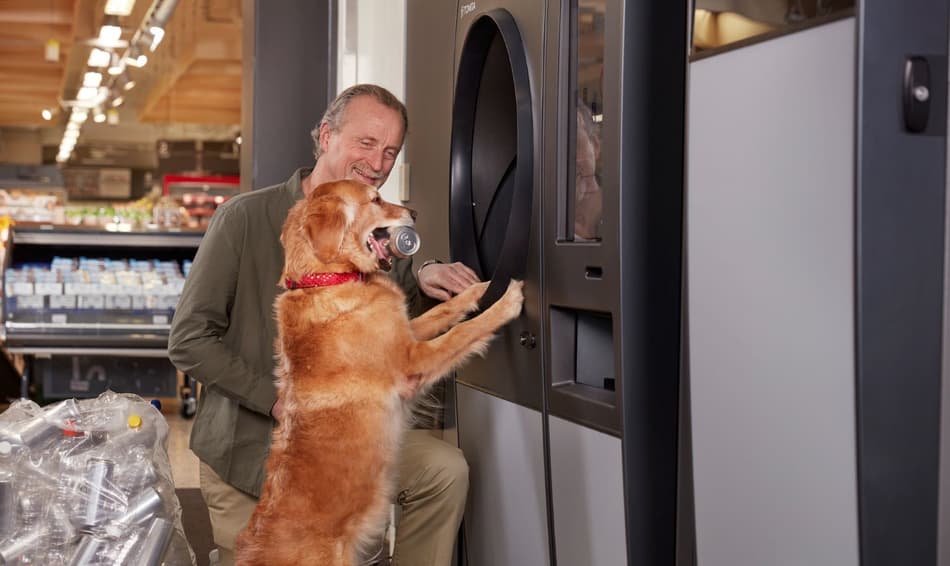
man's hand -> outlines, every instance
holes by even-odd
[[[418,284],[421,291],[429,297],[439,300],[444,301],[461,292],[470,286],[479,282],[479,278],[472,269],[460,262],[456,262],[451,264],[433,263],[425,266],[418,271]]]

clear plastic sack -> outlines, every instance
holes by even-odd
[[[108,391],[94,399],[65,401],[42,407],[29,400],[18,400],[0,415],[0,564],[62,566],[85,565],[183,566],[197,563],[182,529],[181,514],[167,452],[168,425],[158,410],[139,396]]]

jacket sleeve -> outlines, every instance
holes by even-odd
[[[242,357],[240,352],[233,351],[223,339],[230,326],[230,316],[236,293],[245,228],[243,215],[227,206],[217,210],[199,248],[185,283],[172,323],[169,337],[168,352],[172,363],[182,372],[195,378],[205,386],[230,397],[251,410],[268,415],[276,400],[276,389],[271,375],[254,371]]]
[[[406,303],[407,309],[411,318],[418,316],[439,302],[425,296],[420,291],[413,270],[413,261],[411,257],[409,258],[394,258],[393,268],[389,275],[391,279],[397,283],[403,291],[406,297]]]

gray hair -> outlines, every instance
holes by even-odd
[[[320,129],[323,124],[327,124],[332,132],[337,132],[342,126],[346,110],[350,102],[355,98],[361,96],[370,96],[381,104],[398,112],[402,118],[403,132],[404,138],[408,130],[408,116],[406,108],[390,91],[380,86],[372,84],[359,84],[348,88],[339,94],[330,104],[321,120],[311,131],[311,136],[314,143],[314,156],[318,160],[323,152],[320,143]]]

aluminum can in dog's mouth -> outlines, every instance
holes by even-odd
[[[417,232],[411,226],[397,226],[389,230],[389,234],[390,238],[388,246],[392,254],[397,257],[404,258],[410,257],[418,251],[421,245],[421,241]]]

